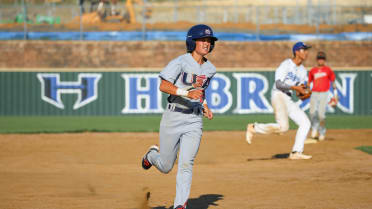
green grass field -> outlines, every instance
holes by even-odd
[[[360,150],[369,154],[372,155],[372,146],[360,146],[355,148],[358,150]]]
[[[52,116],[14,117],[0,117],[0,133],[51,133],[74,132],[156,132],[159,130],[159,126],[161,115],[145,115],[141,116],[137,115],[124,115],[122,116],[115,116],[111,117],[107,116],[60,116],[56,117]],[[207,131],[230,130],[245,130],[246,124],[257,121],[258,122],[274,122],[274,116],[270,114],[268,115],[215,115],[214,119],[210,121],[205,118],[204,125],[204,130]],[[328,116],[326,125],[328,129],[372,129],[372,116]],[[291,120],[290,127],[292,129],[296,128],[296,126]]]

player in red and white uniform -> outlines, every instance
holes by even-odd
[[[334,91],[334,96],[331,101],[333,104],[331,105],[336,105],[338,100],[336,87],[335,82],[335,75],[331,68],[325,64],[326,58],[326,54],[323,52],[318,52],[317,57],[317,66],[311,69],[309,73],[308,80],[309,86],[311,82],[313,82],[312,93],[310,101],[310,117],[312,128],[311,137],[315,139],[319,133],[319,140],[324,140],[326,131],[325,124],[325,118],[326,108],[328,101],[329,91],[331,83]]]

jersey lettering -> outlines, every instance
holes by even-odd
[[[296,76],[297,75],[292,72],[288,72],[288,73],[285,78],[285,80],[291,80],[295,82],[299,82],[302,80],[300,78]]]
[[[326,77],[327,75],[327,73],[325,72],[318,72],[320,73],[315,73],[314,75],[314,79],[317,79],[322,77]]]
[[[181,77],[183,84],[194,87],[195,88],[205,88],[208,86],[210,79],[205,75],[201,75],[191,74],[184,72],[183,71]]]

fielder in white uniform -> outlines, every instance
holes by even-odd
[[[292,119],[299,127],[296,134],[295,141],[292,151],[289,156],[290,159],[309,159],[313,156],[303,154],[304,143],[311,126],[311,124],[306,114],[291,98],[292,94],[292,90],[304,94],[304,89],[299,85],[307,83],[307,72],[305,68],[302,64],[306,59],[308,55],[307,49],[311,48],[311,46],[306,45],[302,42],[299,42],[294,45],[292,50],[294,57],[291,59],[285,59],[275,71],[275,83],[272,90],[271,97],[271,101],[275,115],[276,123],[269,123],[265,124],[261,123],[248,124],[247,128],[246,137],[247,142],[250,144],[253,136],[255,133],[266,134],[286,132],[289,128],[289,124],[288,117]]]

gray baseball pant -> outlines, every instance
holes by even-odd
[[[160,126],[159,136],[160,144],[160,152],[150,152],[148,155],[148,159],[152,165],[154,165],[157,169],[163,173],[169,173],[173,167],[175,161],[177,157],[178,149],[179,151],[178,170],[176,180],[176,196],[174,202],[174,207],[181,205],[185,205],[189,197],[192,179],[192,170],[195,158],[197,154],[199,147],[202,134],[202,115],[189,114],[185,114],[177,112],[173,112],[167,109],[163,114]]]
[[[328,101],[328,91],[324,92],[312,92],[311,98],[310,101],[310,109],[309,114],[310,112],[310,118],[312,126],[312,130],[317,130],[319,134],[325,136],[326,130],[325,124],[326,112],[326,108]]]

